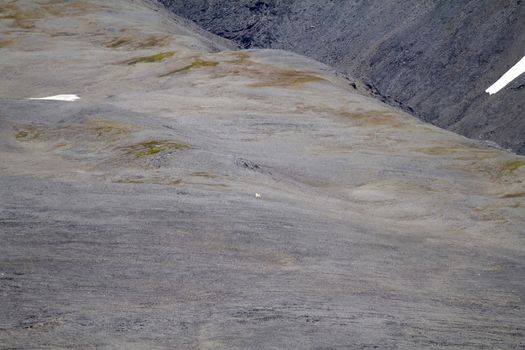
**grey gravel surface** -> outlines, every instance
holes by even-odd
[[[91,0],[34,2],[29,0],[1,4],[6,14],[0,23],[3,42],[0,58],[0,349],[522,349],[525,345],[525,159],[435,127],[360,93],[324,64],[280,50],[229,51],[233,44],[199,31],[152,2],[139,0]],[[26,100],[58,94],[79,94],[78,102]]]
[[[426,121],[472,138],[490,140],[521,154],[525,153],[525,75],[519,78],[497,95],[491,96],[483,92],[525,55],[525,2],[518,0],[471,0],[467,1],[379,0],[366,1],[354,0],[329,1],[318,0],[160,0],[176,13],[193,20],[206,29],[237,42],[245,48],[258,47],[286,49],[312,57],[362,81],[370,92],[389,104],[402,108]]]

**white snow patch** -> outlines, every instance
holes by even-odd
[[[498,92],[515,79],[522,74],[525,73],[525,55],[520,61],[505,73],[502,77],[485,91],[491,95]]]
[[[29,98],[29,100],[46,100],[63,101],[67,101],[72,102],[80,99],[80,97],[78,95],[74,94],[63,94],[59,95],[56,95],[47,97],[37,98]]]

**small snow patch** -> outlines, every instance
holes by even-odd
[[[505,73],[502,77],[485,91],[491,95],[492,95],[498,92],[510,83],[519,76],[525,72],[525,56],[520,61]]]
[[[47,100],[62,101],[66,101],[71,102],[79,100],[80,98],[78,95],[74,94],[63,94],[59,95],[56,95],[47,97],[37,98],[29,98],[29,100]]]

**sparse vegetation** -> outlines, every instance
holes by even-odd
[[[127,177],[125,178],[114,181],[117,183],[130,184],[142,184],[146,183],[146,179],[143,177]]]
[[[138,48],[149,48],[161,46],[166,46],[169,41],[169,37],[167,36],[157,36],[153,35],[138,43],[137,44]]]
[[[0,19],[13,20],[12,26],[19,27],[25,29],[30,29],[34,27],[34,21],[30,19],[33,17],[29,14],[24,12],[20,7],[15,4],[10,4],[0,7],[1,12],[6,13],[2,15],[1,14]]]
[[[203,172],[201,171],[199,172],[195,172],[191,174],[192,176],[199,177],[209,178],[212,179],[218,177],[215,175],[207,172]]]
[[[20,141],[31,141],[35,140],[42,141],[60,141],[53,147],[59,148],[74,144],[81,140],[96,142],[102,141],[108,143],[121,139],[139,128],[133,125],[104,119],[89,119],[79,123],[69,123],[58,128],[51,128],[28,126],[16,127],[15,138]]]
[[[407,123],[395,113],[388,111],[380,111],[382,110],[363,112],[353,112],[342,110],[338,110],[334,112],[337,116],[350,119],[359,126],[372,127],[378,126],[401,127]]]
[[[0,19],[8,19],[19,20],[24,18],[24,17],[21,12],[16,12],[6,15],[0,17]]]
[[[45,4],[40,4],[38,8],[32,7],[22,8],[13,2],[4,5],[0,5],[0,19],[13,20],[12,26],[18,27],[24,29],[31,29],[35,27],[35,21],[44,17],[47,15],[52,16],[72,16],[79,15],[85,12],[91,5],[84,1],[70,1],[66,2],[62,1],[49,1]]]
[[[514,160],[516,161],[512,161],[505,163],[501,169],[502,172],[513,172],[524,166],[525,166],[525,160]]]
[[[126,152],[138,158],[150,157],[157,154],[161,152],[165,152],[186,149],[190,147],[185,144],[175,142],[166,140],[149,140],[151,141],[146,141],[129,146],[126,148]]]
[[[132,65],[134,65],[140,63],[153,63],[160,62],[175,55],[175,51],[167,51],[169,52],[164,52],[149,56],[139,57],[124,61],[123,64]]]
[[[107,47],[115,49],[129,44],[130,42],[130,40],[125,38],[121,38],[117,39],[108,44],[107,43]]]
[[[182,184],[183,180],[179,179],[174,180],[167,178],[155,177],[133,176],[129,176],[115,181],[116,183],[125,184],[159,184],[175,186]]]
[[[272,76],[269,80],[266,81],[249,84],[250,87],[296,87],[301,86],[305,84],[313,82],[326,81],[325,79],[321,77],[314,74],[309,73],[300,71],[291,71],[286,71],[278,72]]]
[[[444,155],[449,154],[456,153],[460,150],[459,149],[458,147],[450,146],[452,147],[442,146],[438,146],[434,147],[430,147],[422,148],[418,149],[419,152],[430,155]]]
[[[236,58],[236,63],[243,63],[251,57],[250,53],[242,51],[236,51],[238,52],[233,52],[232,55],[233,56]]]
[[[14,40],[8,39],[4,39],[6,40],[0,40],[0,48],[1,48],[14,44]]]
[[[128,47],[134,49],[147,49],[149,48],[166,46],[169,42],[169,36],[163,35],[151,35],[144,39],[138,39],[131,37],[126,36],[117,38],[106,45],[107,48],[117,49],[123,47]]]
[[[159,76],[161,77],[165,77],[170,75],[187,71],[194,69],[202,68],[207,67],[213,67],[217,66],[220,62],[212,61],[208,61],[200,59],[195,59],[191,64],[181,68],[177,69],[174,70],[162,75]]]
[[[11,4],[0,5],[0,19],[8,19],[19,20],[24,18],[25,17],[23,12],[21,8],[15,4],[13,3],[9,3]]]
[[[111,140],[125,136],[138,128],[130,124],[121,123],[103,119],[90,119],[84,123],[83,127],[80,128],[85,128],[88,133],[97,137],[98,138],[103,138],[109,140]]]
[[[15,134],[15,138],[20,141],[29,141],[34,140],[40,137],[41,136],[41,132],[36,129],[36,128],[32,126],[29,126],[18,129],[17,130]]]

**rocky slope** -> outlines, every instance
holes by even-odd
[[[439,129],[356,91],[323,64],[292,53],[272,50],[229,51],[232,44],[198,30],[153,2],[140,0],[95,0],[45,1],[23,0],[1,4],[0,101],[0,348],[35,349],[49,348],[198,349],[437,349],[522,348],[525,334],[525,159]],[[76,102],[27,100],[61,94],[78,94]]]
[[[233,1],[215,0],[161,0],[175,12],[193,20],[210,31],[238,42],[244,47],[262,47],[286,49],[315,58],[363,81],[371,91],[392,105],[398,106],[434,124],[470,137],[495,141],[502,146],[523,154],[525,150],[525,75],[518,79],[503,91],[492,97],[483,92],[525,54],[525,2],[518,0],[504,0],[434,1],[408,0],[401,3],[397,0],[347,1],[301,0],[237,0]]]

